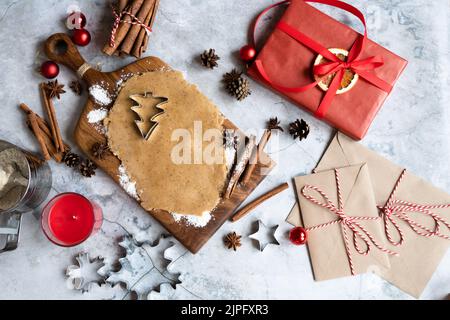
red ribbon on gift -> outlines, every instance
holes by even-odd
[[[315,66],[313,70],[314,74],[320,77],[318,80],[306,85],[297,87],[288,87],[278,84],[271,80],[265,69],[261,60],[256,59],[254,63],[261,77],[271,86],[281,92],[288,93],[295,93],[304,92],[314,87],[320,82],[322,78],[334,74],[335,75],[330,85],[315,114],[319,118],[323,118],[327,112],[340,87],[346,68],[357,74],[366,81],[386,92],[390,93],[392,89],[392,85],[381,79],[373,72],[376,68],[382,67],[384,63],[381,57],[375,56],[363,59],[358,58],[364,52],[365,44],[367,37],[367,30],[364,15],[356,8],[346,3],[336,0],[303,0],[307,2],[319,3],[336,7],[346,11],[356,16],[362,23],[364,27],[364,35],[356,40],[350,50],[346,61],[341,60],[326,48],[314,40],[285,22],[281,21],[277,24],[276,28],[282,31],[294,39],[330,61],[319,65]],[[254,36],[257,24],[264,14],[275,7],[290,3],[290,1],[283,1],[272,5],[265,9],[256,19],[253,28],[253,42],[256,43]]]

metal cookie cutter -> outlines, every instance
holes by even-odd
[[[169,99],[164,97],[153,96],[153,93],[147,92],[143,95],[131,95],[129,98],[138,104],[131,107],[131,109],[139,116],[139,120],[135,120],[135,123],[143,139],[148,140],[154,131],[159,125],[158,118],[162,116],[166,112],[162,106],[168,103]],[[149,109],[153,111],[151,116],[147,117],[143,117],[140,112],[144,109]],[[150,127],[146,128],[147,124]]]

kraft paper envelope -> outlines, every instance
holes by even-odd
[[[399,253],[399,257],[390,257],[391,268],[386,272],[380,270],[379,275],[399,288],[417,298],[420,296],[450,245],[450,241],[439,237],[423,237],[414,232],[406,222],[394,218],[403,232],[405,240],[401,246],[395,247],[389,244],[389,248]],[[375,199],[378,206],[384,206],[390,195],[403,169],[351,139],[341,133],[337,133],[317,167],[316,171],[328,170],[332,168],[352,165],[362,163],[367,163],[373,187]],[[450,204],[450,195],[440,190],[411,173],[407,172],[396,193],[397,199],[423,205],[433,205]],[[411,213],[411,217],[416,221],[432,229],[434,222],[424,215]],[[432,212],[438,214],[446,220],[450,221],[450,209],[431,209]],[[288,222],[296,223],[296,211],[295,207],[288,218]],[[450,232],[441,226],[441,232],[448,235]],[[394,238],[398,239],[398,234],[391,230]]]
[[[319,281],[352,275],[344,241],[343,227],[339,222],[325,227],[308,232],[308,246],[315,279]],[[339,169],[340,185],[345,215],[352,217],[370,217],[377,218],[378,214],[372,190],[369,173],[366,164]],[[302,193],[303,188],[308,185],[320,188],[334,206],[338,207],[337,183],[334,169],[306,176],[295,177],[295,181],[304,227],[308,228],[332,221],[339,220],[339,215],[308,200]],[[349,241],[349,248],[356,274],[366,273],[376,267],[384,270],[390,267],[388,254],[379,250],[369,241],[371,248],[368,255],[363,255],[357,252],[353,243],[353,232],[345,225]],[[364,227],[382,247],[387,247],[383,235],[382,225],[379,220],[355,221]],[[310,189],[306,193],[324,204],[324,198],[317,192]],[[359,239],[362,249],[366,248],[365,244]]]

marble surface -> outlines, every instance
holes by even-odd
[[[421,0],[379,0],[363,1],[351,0],[366,14],[371,38],[409,60],[410,64],[373,124],[367,136],[362,143],[450,193],[450,139],[449,84],[450,38],[449,34],[450,4],[448,0],[431,1]],[[223,74],[239,64],[236,53],[246,41],[247,29],[253,16],[272,1],[162,0],[147,54],[159,56],[176,69],[184,71],[188,80],[194,83],[217,104],[223,113],[243,129],[254,130],[263,127],[270,116],[277,116],[285,124],[296,118],[303,118],[311,125],[312,133],[306,141],[294,143],[288,135],[282,135],[270,144],[270,155],[279,163],[278,167],[252,195],[252,199],[296,175],[309,173],[321,156],[334,131],[295,106],[253,82],[253,96],[238,104],[223,91],[220,81]],[[374,275],[367,275],[322,282],[314,282],[306,249],[290,246],[285,234],[291,228],[284,220],[295,201],[294,191],[290,190],[262,205],[250,216],[235,224],[226,223],[198,255],[184,254],[174,266],[182,275],[182,286],[200,298],[225,299],[277,298],[294,299],[412,299],[407,295]],[[0,255],[0,299],[74,299],[85,298],[81,293],[67,289],[64,272],[80,251],[87,251],[93,256],[101,255],[112,265],[121,254],[117,241],[127,232],[150,238],[156,237],[164,230],[102,172],[89,181],[64,166],[51,163],[55,184],[52,193],[71,191],[79,192],[98,202],[104,209],[105,221],[101,232],[79,247],[64,250],[49,243],[41,232],[36,215],[24,216],[20,247],[16,251]],[[0,76],[1,110],[0,137],[29,149],[38,150],[37,144],[27,130],[17,104],[24,101],[41,113],[37,83],[43,79],[33,71],[42,60],[41,43],[52,33],[65,31],[63,20],[72,1],[5,0],[0,2],[0,59],[3,71]],[[101,63],[103,70],[115,69],[133,60],[104,57],[100,52],[110,30],[111,16],[107,0],[83,1],[77,2],[89,19],[87,28],[92,32],[93,43],[80,51],[91,64]],[[57,112],[64,137],[73,145],[72,133],[84,100],[68,92],[57,105]],[[422,299],[443,299],[450,291],[450,252],[447,252],[424,293]],[[247,236],[253,233],[257,217],[269,225],[281,224],[276,234],[281,246],[269,246],[262,254]],[[212,72],[202,68],[197,61],[198,54],[210,47],[215,48],[221,56],[220,67]],[[243,247],[235,253],[224,250],[222,238],[232,230],[244,235]],[[66,84],[75,76],[63,67],[59,81]],[[358,28],[357,23],[340,12],[332,13]]]

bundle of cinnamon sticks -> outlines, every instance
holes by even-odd
[[[155,20],[156,14],[159,4],[159,0],[119,0],[114,10],[116,15],[120,17],[120,23],[115,31],[112,32],[113,41],[108,40],[107,44],[103,47],[103,52],[108,55],[132,55],[139,59],[145,51],[146,51],[149,39],[148,29],[151,30]]]
[[[47,114],[48,122],[34,112],[24,103],[20,104],[20,108],[27,115],[27,125],[36,138],[40,146],[42,154],[45,160],[49,160],[52,158],[58,162],[62,162],[64,155],[70,148],[62,139],[58,123],[56,118],[55,109],[52,100],[48,95],[45,88],[45,83],[41,83],[40,87],[44,108]]]

